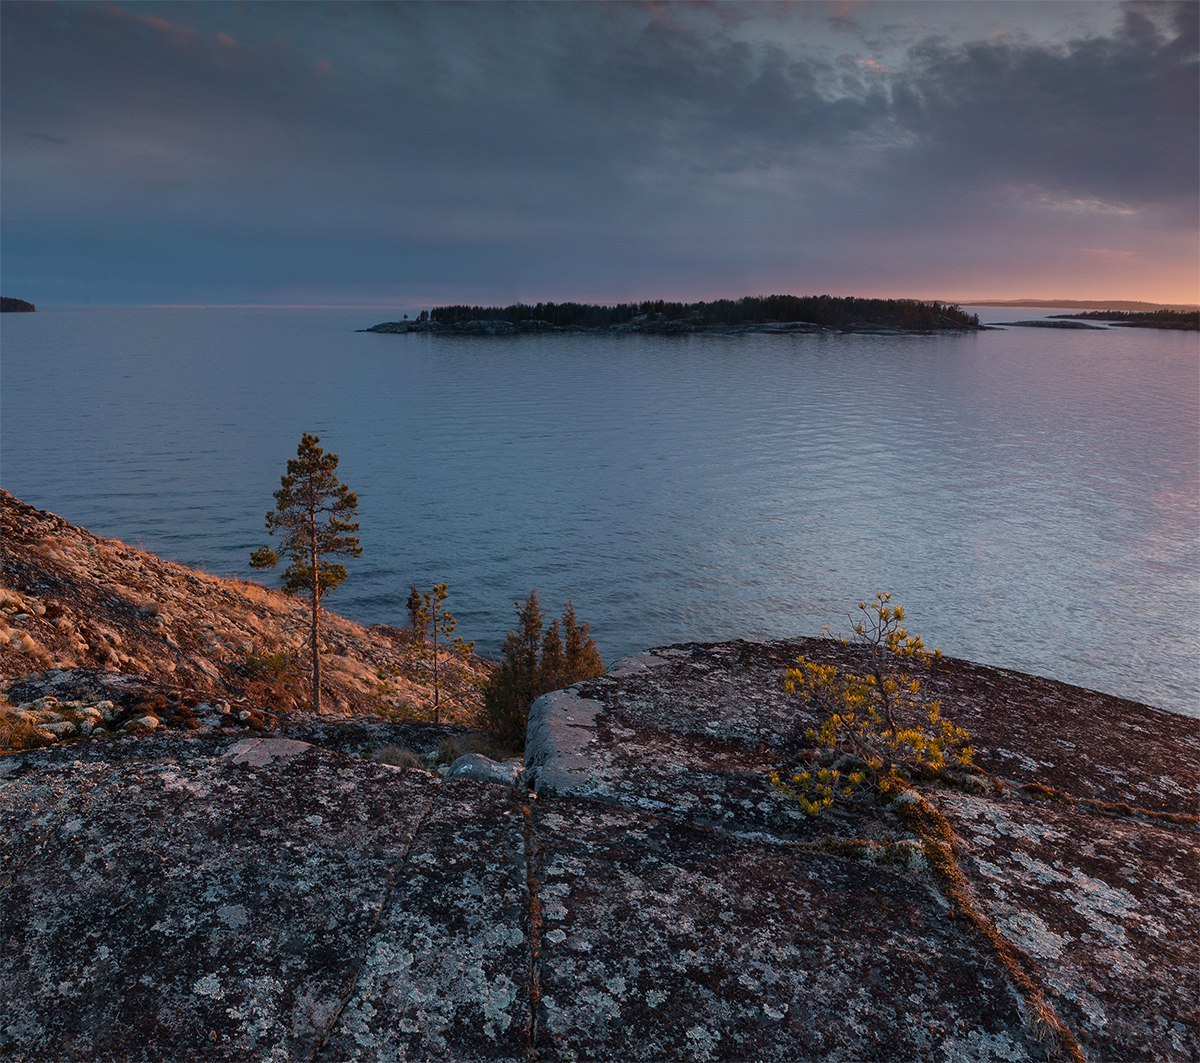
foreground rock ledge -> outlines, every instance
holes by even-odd
[[[636,656],[601,678],[543,699],[532,714],[526,767],[536,792],[375,764],[354,722],[267,736],[132,737],[13,755],[0,760],[0,1000],[0,1056],[7,1059],[864,1059],[1051,1059],[1056,1047],[1034,1037],[1024,1002],[989,946],[958,917],[900,823],[879,808],[804,818],[764,780],[804,721],[779,686],[780,671],[797,652],[838,656],[833,644],[813,642],[677,646]],[[1195,1012],[1198,849],[1194,826],[1200,729],[1196,721],[1048,681],[949,660],[933,679],[950,714],[976,734],[981,764],[999,777],[1067,792],[1085,803],[945,791],[931,795],[963,840],[961,859],[972,893],[1092,1059],[1197,1059],[1200,1029]]]

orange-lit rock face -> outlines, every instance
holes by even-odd
[[[308,704],[306,677],[307,602],[249,582],[223,579],[170,562],[116,540],[102,538],[0,491],[0,677],[16,685],[9,699],[32,700],[44,692],[64,701],[107,696],[102,690],[120,674],[129,678],[123,684],[144,699],[162,697],[162,722],[184,726],[196,705],[221,700],[230,710],[227,725],[268,725],[278,712],[304,712]],[[407,660],[407,640],[402,633],[381,626],[369,630],[326,611],[321,622],[326,703],[334,715],[378,709],[378,668]],[[423,684],[400,675],[392,680],[391,696],[419,712],[430,696]],[[464,681],[451,722],[471,717],[480,703],[477,687]],[[468,675],[479,675],[484,665],[474,662]]]

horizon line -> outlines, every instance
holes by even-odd
[[[411,303],[390,301],[363,303],[280,302],[242,303],[218,302],[42,303],[33,305],[45,308],[74,310],[101,309],[249,309],[302,310],[419,310],[454,304],[445,302]],[[981,299],[954,299],[942,297],[841,295],[831,297],[932,302],[963,306],[981,306],[1005,303],[1020,305],[1068,306],[1073,303],[1137,303],[1149,306],[1167,306],[1200,309],[1200,302],[1120,297],[1047,297],[1043,296],[993,297]],[[582,300],[569,298],[556,300],[539,299],[532,303],[522,298],[510,303],[479,301],[479,306],[534,305],[538,302],[575,302],[587,305],[618,305],[624,302],[636,303],[656,300],[661,297],[647,297],[639,299],[617,300],[612,303],[587,304]],[[662,298],[666,302],[710,302],[722,299],[760,298],[764,296],[718,296],[705,299]],[[796,293],[770,292],[771,295]],[[812,298],[811,293],[798,298]],[[832,295],[828,291],[819,295]]]

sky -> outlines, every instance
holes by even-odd
[[[0,287],[40,305],[248,304],[422,307],[441,303],[731,297],[772,292],[930,298],[1120,298],[1182,303],[1200,301],[1200,89],[1197,3],[1016,0],[741,3],[634,2],[552,3],[78,3],[0,2]]]

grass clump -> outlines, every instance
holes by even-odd
[[[382,748],[374,753],[373,758],[378,763],[400,768],[424,768],[425,764],[418,755],[403,745],[390,745]]]
[[[244,655],[244,669],[252,678],[269,679],[281,679],[297,677],[301,674],[300,664],[295,650],[285,647],[265,647],[252,650]]]
[[[0,753],[36,749],[52,744],[54,739],[41,729],[35,721],[11,708],[0,707]]]

